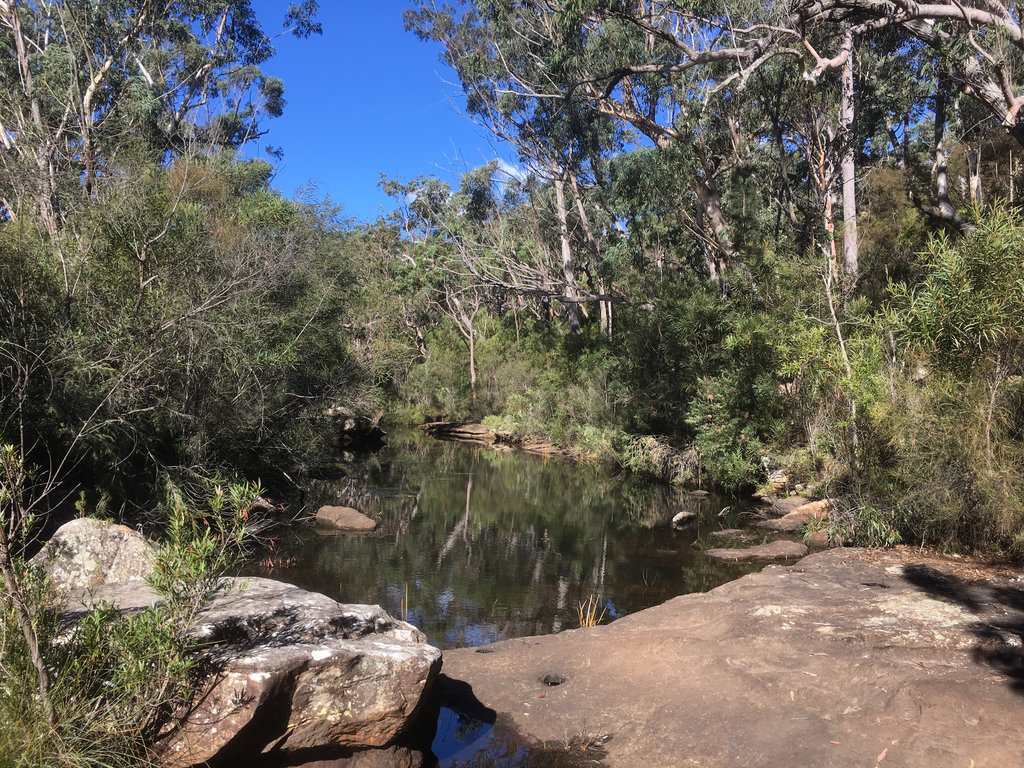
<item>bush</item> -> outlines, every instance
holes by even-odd
[[[886,506],[898,511],[905,540],[944,548],[967,549],[1003,548],[1024,557],[1024,363],[1020,355],[1024,337],[1024,223],[1019,213],[997,208],[980,222],[975,233],[956,241],[942,235],[933,239],[924,258],[924,277],[919,286],[893,285],[893,301],[888,313],[899,339],[906,344],[906,372],[891,383],[889,402],[879,407],[876,422],[889,447],[891,459],[871,469],[873,492]]]
[[[39,694],[28,649],[19,632],[10,593],[0,590],[0,766],[148,766],[147,747],[192,698],[200,678],[196,643],[189,635],[195,615],[218,588],[223,571],[234,564],[249,534],[251,505],[260,488],[251,484],[211,487],[211,492],[201,504],[189,503],[178,489],[170,490],[168,534],[158,550],[157,566],[151,584],[166,597],[162,604],[128,615],[103,605],[85,614],[71,629],[62,622],[57,607],[61,599],[42,578],[19,562],[20,592],[33,616],[45,662],[54,682],[48,694],[52,717],[46,711]]]

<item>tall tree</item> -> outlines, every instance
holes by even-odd
[[[0,194],[7,217],[17,217],[34,209],[53,237],[65,218],[65,209],[77,197],[93,197],[97,180],[113,172],[120,156],[141,152],[157,160],[195,148],[236,148],[260,134],[262,117],[280,115],[283,104],[282,81],[263,74],[259,67],[273,55],[271,40],[263,31],[248,0],[181,2],[172,0],[5,0],[0,3],[0,78],[6,84],[0,95]],[[290,4],[285,18],[288,31],[301,37],[320,32],[314,0]]]

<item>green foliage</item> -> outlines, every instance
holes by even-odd
[[[657,437],[647,435],[643,436],[628,436],[620,450],[620,454],[623,465],[631,471],[639,475],[662,480],[678,485],[699,484],[702,479],[699,472],[699,458],[695,450],[680,451]]]
[[[990,368],[965,382],[950,375],[932,374],[925,382],[902,382],[893,394],[893,399],[880,420],[890,445],[872,472],[870,488],[877,501],[899,511],[905,541],[949,549],[1008,549],[1018,555],[1017,543],[1024,529],[1024,448],[1019,437],[1024,418],[1024,391],[1018,383],[994,388]]]
[[[168,486],[166,506],[166,536],[159,549],[154,569],[149,582],[154,589],[167,597],[169,605],[192,607],[203,605],[218,589],[221,576],[239,563],[252,525],[248,521],[253,504],[264,492],[258,483],[243,482],[225,486],[217,481],[208,481],[204,502],[200,505],[188,502],[180,488]]]
[[[844,494],[869,500],[856,505],[892,510],[888,519],[905,541],[950,549],[1003,549],[1020,556],[1024,530],[1024,487],[1019,480],[1024,469],[1024,393],[1020,381],[1020,329],[1024,300],[1019,278],[1024,231],[1017,214],[998,207],[979,220],[977,231],[959,240],[937,235],[923,255],[919,284],[894,284],[892,304],[886,316],[905,356],[902,367],[891,370],[882,392],[876,392],[871,413],[874,455],[865,464],[862,478],[848,480]]]
[[[918,287],[899,283],[892,288],[894,304],[893,322],[910,345],[931,356],[936,365],[966,377],[981,359],[997,359],[1011,365],[1024,336],[1024,225],[1019,213],[1006,207],[997,207],[979,222],[977,230],[963,240],[955,241],[943,234],[933,238],[924,257],[924,279]]]
[[[159,605],[127,614],[102,605],[79,617],[70,628],[59,612],[60,598],[37,572],[17,563],[22,594],[31,608],[41,648],[54,682],[50,695],[54,715],[51,723],[43,710],[34,683],[28,651],[19,632],[8,593],[1,591],[0,639],[0,766],[131,766],[148,764],[146,749],[194,694],[200,677],[196,642],[190,635],[194,617],[218,587],[225,569],[236,563],[249,535],[252,502],[260,490],[257,485],[244,483],[225,486],[211,485],[211,493],[199,506],[185,501],[180,491],[170,488],[167,508],[170,520],[151,583],[165,598]]]
[[[836,544],[851,543],[856,546],[873,547],[892,547],[901,543],[902,539],[895,513],[891,510],[884,510],[868,505],[850,507],[840,511],[833,511],[826,526],[830,541]]]

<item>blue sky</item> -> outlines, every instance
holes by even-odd
[[[289,36],[275,39],[277,55],[262,68],[285,82],[285,115],[265,123],[270,132],[261,139],[259,150],[269,144],[285,151],[274,184],[287,198],[310,182],[343,206],[345,215],[367,222],[394,205],[376,188],[380,173],[407,179],[431,173],[453,182],[462,169],[476,167],[499,155],[509,157],[509,150],[499,151],[484,130],[460,113],[465,104],[454,72],[438,62],[439,46],[422,42],[402,28],[402,11],[410,4],[405,0],[319,0],[323,36],[300,40]],[[254,0],[253,5],[267,34],[276,34],[281,28],[288,0]]]

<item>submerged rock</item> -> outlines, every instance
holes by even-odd
[[[108,583],[144,579],[151,573],[155,560],[155,549],[140,533],[126,526],[90,518],[80,518],[69,522],[59,528],[43,547],[29,562],[30,566],[41,569],[47,574],[53,587],[58,590],[86,588]]]
[[[725,539],[743,542],[761,541],[764,539],[764,535],[748,529],[729,528],[710,532],[710,537],[717,539]]]

